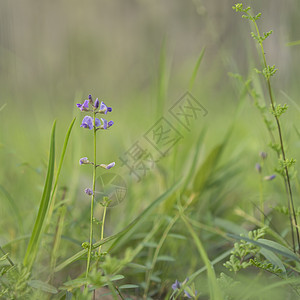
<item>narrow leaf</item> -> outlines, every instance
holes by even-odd
[[[39,280],[30,280],[28,283],[28,285],[34,288],[48,293],[55,294],[59,291],[53,286],[47,283],[43,282]]]
[[[40,238],[43,231],[44,222],[47,218],[47,214],[51,191],[54,173],[55,151],[55,135],[56,121],[55,121],[52,128],[50,147],[48,168],[46,180],[42,197],[40,203],[40,205],[38,213],[29,243],[27,249],[23,262],[24,266],[31,270],[37,254],[39,246]]]
[[[194,85],[195,80],[201,63],[205,52],[205,46],[201,51],[199,57],[197,61],[191,78],[189,84],[189,91],[191,91]]]

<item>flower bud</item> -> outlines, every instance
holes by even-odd
[[[91,189],[87,188],[86,187],[85,192],[87,195],[93,195],[93,191]]]
[[[265,175],[264,180],[268,181],[272,180],[277,176],[273,174],[274,175],[266,176]]]
[[[267,153],[265,152],[260,152],[259,155],[263,160],[267,158]]]
[[[260,172],[261,174],[261,165],[258,163],[256,163],[255,168],[259,174]]]
[[[90,163],[87,157],[84,157],[80,159],[79,162],[80,165],[85,164],[89,164]]]

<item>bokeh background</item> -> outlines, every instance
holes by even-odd
[[[98,156],[101,162],[119,161],[119,157],[155,123],[188,90],[189,82],[201,50],[205,47],[205,53],[191,93],[208,111],[208,115],[194,123],[191,132],[178,128],[184,137],[183,141],[172,151],[172,156],[161,159],[154,170],[138,184],[127,169],[117,164],[114,171],[122,176],[127,184],[128,192],[125,201],[110,213],[107,234],[115,232],[124,226],[171,183],[185,175],[185,168],[202,128],[206,128],[207,132],[202,151],[204,157],[214,145],[222,141],[239,103],[241,89],[228,73],[238,72],[246,79],[255,67],[259,68],[259,59],[254,42],[250,36],[251,29],[248,22],[232,10],[233,1],[173,0],[56,1],[33,1],[0,0],[0,157],[1,161],[0,182],[2,186],[0,216],[1,243],[6,243],[21,234],[30,233],[37,210],[46,173],[50,133],[53,121],[57,119],[57,137],[56,150],[59,158],[66,131],[73,117],[77,118],[71,137],[59,187],[67,186],[70,201],[69,214],[73,216],[68,229],[88,234],[88,217],[89,201],[82,191],[91,181],[91,170],[78,164],[79,157],[92,156],[92,135],[79,127],[83,115],[75,106],[91,94],[114,108],[110,116],[116,124],[98,140]],[[290,156],[298,157],[300,143],[295,129],[299,116],[299,83],[300,71],[299,45],[291,46],[290,42],[299,40],[300,1],[294,0],[261,1],[246,1],[257,12],[262,12],[262,18],[259,22],[262,31],[273,30],[273,34],[265,43],[266,56],[270,65],[276,64],[279,70],[273,80],[274,91],[278,102],[290,104],[288,115],[283,117],[283,126]],[[259,151],[267,151],[268,133],[258,112],[250,98],[246,98],[236,121],[236,125],[223,157],[224,163],[234,161],[238,166],[226,183],[227,193],[223,198],[227,208],[237,202],[247,208],[258,197],[257,180],[254,167]],[[270,174],[275,166],[275,155],[270,154],[270,163],[265,167]],[[21,217],[23,232],[18,231],[16,209]],[[274,192],[272,199],[277,199]]]

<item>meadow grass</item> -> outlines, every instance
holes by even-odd
[[[168,87],[170,83],[170,58],[167,54],[166,40],[163,41],[158,66],[157,101],[151,118],[143,120],[145,108],[137,94],[136,109],[122,114],[117,110],[127,108],[103,101],[114,108],[111,112],[96,100],[78,93],[74,100],[74,105],[87,99],[89,105],[80,110],[69,108],[69,112],[51,124],[47,121],[42,121],[41,141],[33,148],[31,138],[25,139],[17,128],[11,128],[12,140],[5,130],[1,130],[2,166],[0,192],[2,210],[0,223],[3,230],[0,242],[0,299],[7,299],[125,299],[287,299],[300,299],[299,274],[300,270],[298,217],[299,213],[299,184],[295,166],[299,136],[294,110],[276,103],[272,82],[277,68],[268,65],[263,44],[272,32],[261,34],[258,25],[260,14],[252,14],[251,9],[237,3],[232,9],[243,14],[254,27],[253,37],[258,46],[262,61],[247,77],[231,72],[232,88],[237,91],[236,106],[224,105],[231,96],[222,95],[223,107],[215,130],[216,119],[209,117],[213,106],[206,102],[202,103],[208,110],[208,114],[186,130],[178,123],[173,126],[184,138],[174,145],[165,156],[154,157],[158,162],[140,181],[122,167],[117,149],[128,150],[128,140],[123,139],[124,131],[131,132],[134,138],[142,134],[160,118],[168,116]],[[107,197],[97,198],[97,180],[114,172],[126,180],[126,198],[114,207]],[[200,93],[196,85],[207,50],[203,47],[187,77],[187,89],[192,95]],[[11,115],[4,115],[7,108],[4,104],[0,108],[1,118],[8,122]],[[106,129],[104,120],[97,124],[99,116],[116,123]],[[24,120],[22,126],[27,127],[33,120]],[[88,114],[91,118],[85,123],[81,120]],[[20,116],[18,110],[14,116],[17,123]],[[24,152],[26,159],[17,156]],[[116,166],[107,164],[115,160]],[[19,152],[13,150],[22,147]]]

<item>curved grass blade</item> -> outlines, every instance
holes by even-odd
[[[201,242],[193,228],[184,215],[182,215],[182,220],[183,220],[193,239],[201,257],[205,265],[207,270],[207,274],[208,282],[210,293],[210,299],[215,300],[219,300],[223,299],[221,291],[218,285],[216,277],[213,266],[209,259],[205,250]]]
[[[110,248],[108,252],[113,248],[121,245],[124,240],[125,242],[127,238],[127,234],[130,234],[133,229],[139,224],[146,219],[146,218],[154,209],[156,207],[162,202],[173,194],[182,184],[182,179],[176,183],[169,189],[165,193],[160,196],[153,202],[135,219],[126,227],[123,230],[116,234],[108,237],[102,240],[97,242],[93,245],[93,249],[97,248],[102,245],[113,240],[116,240]],[[88,251],[88,249],[83,249],[57,266],[54,270],[54,272],[57,272],[84,256]]]
[[[59,163],[55,180],[51,195],[49,207],[49,211],[47,223],[48,225],[50,221],[53,211],[55,204],[54,197],[56,190],[57,185],[62,166],[66,151],[70,136],[73,126],[75,122],[76,118],[74,118],[71,123],[68,130],[65,138],[62,152]]]
[[[201,51],[198,59],[194,69],[193,72],[192,76],[189,83],[189,91],[191,91],[194,85],[195,80],[201,63],[205,52],[205,46]]]
[[[56,122],[55,120],[52,129],[50,147],[48,168],[46,180],[44,187],[43,195],[42,196],[38,213],[32,233],[25,255],[23,262],[24,266],[26,266],[30,272],[31,270],[37,254],[39,246],[40,238],[43,231],[44,224],[47,217],[47,213],[50,199],[52,185],[54,173],[55,151],[55,134]]]

